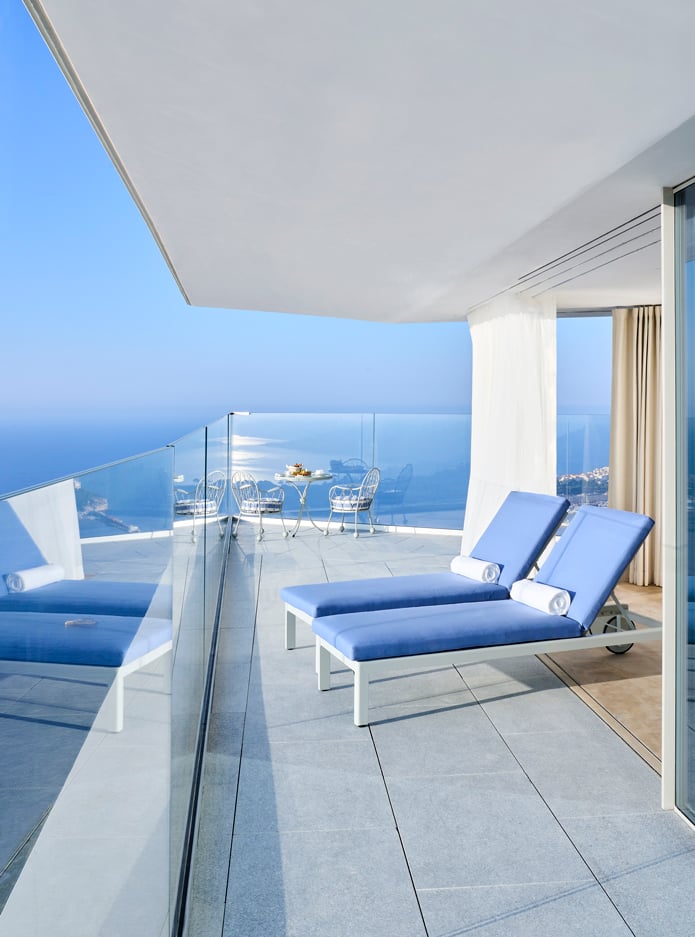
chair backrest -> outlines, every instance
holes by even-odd
[[[559,525],[569,507],[569,500],[560,497],[530,492],[511,491],[508,495],[471,551],[473,557],[497,564],[501,570],[499,583],[509,589],[514,582],[526,577]]]
[[[260,493],[257,481],[252,474],[245,472],[236,472],[232,474],[231,487],[233,495],[237,503],[239,509],[242,514],[248,505],[258,505],[260,501]]]
[[[7,595],[7,590],[4,575],[8,573],[43,565],[47,562],[41,551],[12,507],[7,501],[0,501],[0,595]]]
[[[224,471],[220,470],[214,470],[209,473],[204,481],[204,485],[200,496],[209,503],[214,502],[216,510],[219,510],[222,501],[226,490],[227,479]],[[196,500],[198,500],[198,495],[196,492]]]
[[[360,503],[365,502],[372,502],[380,482],[380,471],[377,467],[372,467],[363,478],[361,483],[358,496]]]
[[[404,494],[409,485],[413,475],[413,465],[409,463],[402,468],[397,477],[394,488],[400,494]]]
[[[567,590],[572,598],[568,615],[587,629],[619,580],[622,574],[654,525],[654,521],[645,515],[582,504],[536,576],[536,581]]]

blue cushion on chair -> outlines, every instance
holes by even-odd
[[[582,630],[578,622],[565,616],[550,615],[508,599],[499,601],[362,612],[318,618],[312,624],[313,631],[351,660],[364,661],[458,650],[469,648],[520,643],[567,637],[580,637]]]
[[[442,572],[407,576],[396,576],[284,587],[281,591],[281,597],[287,603],[313,617],[338,614],[348,611],[362,611],[406,607],[420,605],[437,605],[458,602],[482,601],[507,598],[507,589],[497,584],[475,581],[454,573]]]
[[[588,628],[654,524],[653,520],[645,515],[588,505],[582,505],[536,576],[536,581],[567,590],[572,598],[568,614],[582,624],[583,628]]]
[[[171,621],[147,618],[143,624],[141,618],[97,615],[83,618],[84,624],[65,625],[71,618],[64,613],[20,612],[0,612],[0,659],[31,662],[118,667],[133,660],[171,640]]]
[[[50,612],[54,611],[144,617],[155,594],[156,584],[135,582],[115,582],[100,580],[63,580],[26,592],[20,592],[0,596],[0,612],[9,610]],[[159,617],[170,617],[171,612],[169,608],[157,610]],[[170,603],[170,589],[164,593],[162,605]]]
[[[507,598],[509,588],[513,582],[525,576],[566,513],[570,503],[564,498],[533,493],[510,492],[472,551],[474,558],[497,563],[503,569],[497,584],[481,583],[450,572],[376,578],[285,587],[280,593],[284,601],[312,617],[358,611],[491,600]]]
[[[501,568],[499,584],[510,589],[513,582],[526,577],[541,552],[557,528],[569,507],[569,503],[565,498],[528,492],[512,491],[508,495],[471,551],[473,557],[495,563]]]

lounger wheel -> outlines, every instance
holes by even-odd
[[[602,633],[631,630],[635,630],[635,626],[634,622],[625,616],[622,615],[618,616],[614,616],[607,621]],[[607,645],[607,650],[615,654],[624,654],[632,648],[633,643],[622,645]]]

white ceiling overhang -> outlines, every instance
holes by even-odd
[[[508,288],[555,292],[565,306],[651,301],[659,296],[659,245],[640,220],[642,243],[634,252],[617,247],[610,264],[577,265],[541,282],[533,271],[655,209],[663,186],[676,184],[695,172],[693,115],[695,4],[688,0],[588,0],[580,4],[563,0],[353,0],[349,3],[194,0],[47,0],[27,3],[134,196],[188,301],[195,305],[392,321],[463,319],[469,308]]]

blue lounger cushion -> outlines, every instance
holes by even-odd
[[[417,608],[393,609],[337,615],[316,619],[312,626],[314,632],[351,660],[361,661],[400,657],[499,645],[513,644],[568,637],[578,637],[583,633],[579,622],[565,616],[550,615],[508,599],[489,602],[454,605],[426,606]]]
[[[584,505],[579,508],[564,534],[556,544],[534,580],[568,591],[572,599],[568,613],[586,629],[590,627],[594,619],[635,554],[654,525],[654,521],[645,515],[588,505]]]
[[[47,561],[10,504],[0,500],[0,610],[46,611],[135,616],[142,618],[148,611],[156,617],[170,618],[171,589],[160,590],[156,607],[150,608],[158,584],[143,582],[115,582],[103,580],[67,579],[26,591],[11,593],[7,590],[5,575],[16,571],[45,565]]]
[[[0,659],[29,662],[119,667],[136,659],[170,641],[172,636],[171,622],[164,619],[149,618],[144,620],[132,617],[96,615],[90,616],[95,624],[65,626],[70,617],[62,613],[22,612],[0,612]]]
[[[497,584],[486,584],[449,572],[365,579],[284,587],[281,591],[283,601],[313,618],[356,611],[494,600],[507,598],[513,582],[525,577],[560,523],[569,506],[567,499],[554,496],[516,491],[509,494],[470,553],[474,558],[496,563],[502,569]]]
[[[442,572],[407,576],[396,576],[295,586],[283,588],[281,592],[282,599],[293,607],[302,610],[313,618],[338,614],[348,611],[365,611],[426,605],[439,605],[464,602],[503,599],[508,596],[508,590],[497,583],[486,583],[469,579],[456,573]]]
[[[315,618],[312,624],[313,632],[350,659],[358,661],[426,654],[443,651],[583,636],[625,569],[653,526],[653,520],[647,516],[583,504],[537,574],[534,581],[566,590],[572,598],[567,615],[560,616],[537,610],[509,598],[497,601],[358,612]]]
[[[49,612],[53,611],[143,617],[147,612],[155,592],[156,584],[136,582],[114,582],[102,580],[63,580],[33,590],[0,596],[0,612],[9,610]],[[162,617],[169,617],[171,613],[161,609],[157,613]]]

